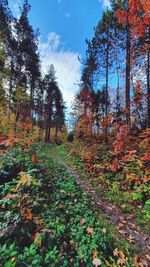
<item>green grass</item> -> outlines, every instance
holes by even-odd
[[[93,267],[93,257],[99,258],[103,267],[109,262],[111,266],[120,266],[116,263],[122,258],[126,262],[125,266],[129,267],[134,266],[131,259],[133,255],[129,248],[128,244],[124,243],[115,236],[112,228],[100,214],[83,191],[78,186],[73,176],[67,173],[64,167],[58,163],[51,152],[51,146],[43,145],[38,147],[37,152],[39,156],[39,161],[32,170],[30,162],[26,169],[24,182],[18,184],[20,177],[18,176],[10,182],[1,186],[1,206],[0,210],[1,218],[0,230],[7,229],[17,223],[17,233],[6,236],[0,237],[0,267],[22,267],[26,266],[31,267],[51,267],[55,266],[66,267],[73,266],[78,267],[82,266]],[[114,251],[117,247],[119,252],[123,250],[123,256],[114,256]]]
[[[104,198],[114,203],[123,213],[134,214],[135,216],[135,223],[140,226],[143,232],[149,233],[150,221],[150,214],[149,201],[150,193],[148,184],[144,184],[140,186],[136,186],[131,190],[129,186],[125,186],[125,178],[123,174],[119,172],[116,176],[110,172],[106,172],[101,176],[94,174],[94,172],[92,176],[87,172],[86,164],[78,155],[72,156],[71,154],[71,150],[73,146],[71,142],[71,144],[67,144],[67,150],[64,145],[57,147],[57,152],[64,160],[68,164],[76,169],[79,173],[82,179],[88,180],[92,184],[96,191],[100,193]],[[145,199],[149,199],[144,204],[143,204]],[[104,156],[106,155],[101,155]]]

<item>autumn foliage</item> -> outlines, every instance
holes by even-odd
[[[118,19],[119,23],[123,24],[125,26],[129,23],[131,28],[131,30],[130,28],[133,37],[137,37],[135,36],[141,37],[143,36],[149,27],[150,23],[150,17],[149,13],[150,9],[150,5],[149,1],[145,0],[129,0],[128,7],[125,11],[125,9],[121,9],[116,12],[116,15]]]

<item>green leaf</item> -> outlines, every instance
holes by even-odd
[[[17,251],[14,251],[10,253],[10,257],[15,257],[13,256],[17,255]]]
[[[11,262],[11,261],[7,262],[6,262],[4,266],[5,267],[12,267],[13,266]]]

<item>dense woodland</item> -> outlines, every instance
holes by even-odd
[[[0,49],[1,47],[0,56],[0,95],[1,99],[0,104],[0,133],[10,136],[10,142],[15,142],[14,138],[18,139],[24,130],[24,135],[33,130],[33,126],[37,126],[39,130],[39,139],[43,138],[42,133],[45,129],[45,141],[50,143],[50,133],[52,128],[55,128],[55,140],[57,143],[58,134],[58,130],[64,126],[64,111],[65,107],[62,94],[57,84],[55,70],[53,65],[50,65],[44,78],[41,72],[40,59],[38,48],[38,39],[39,35],[38,31],[34,31],[28,19],[28,15],[30,8],[28,1],[25,1],[22,9],[20,18],[18,19],[14,18],[8,6],[8,1],[0,1]]]
[[[83,108],[84,112],[76,116],[81,118],[81,125],[86,125],[89,129],[85,129],[85,133],[92,137],[100,139],[99,133],[103,130],[105,134],[106,143],[108,132],[113,132],[113,128],[117,125],[127,125],[129,131],[133,131],[133,133],[137,133],[150,127],[150,89],[149,80],[150,76],[149,63],[149,43],[150,39],[149,14],[150,7],[148,1],[112,1],[112,9],[105,12],[95,29],[94,35],[92,39],[86,41],[87,45],[86,58],[83,62],[83,67],[81,81],[81,88],[80,92],[76,97],[77,114]]]
[[[150,219],[150,68],[150,2],[146,0],[111,0],[111,8],[107,8],[94,29],[94,37],[86,41],[87,48],[85,58],[79,59],[82,65],[81,78],[78,91],[74,98],[70,115],[66,115],[66,107],[56,77],[55,67],[51,63],[45,75],[42,70],[39,49],[39,30],[35,31],[30,23],[28,15],[31,8],[29,2],[25,0],[19,18],[15,18],[11,12],[7,0],[0,0],[0,206],[0,267],[56,267],[87,267],[97,266],[128,267],[148,267],[150,262],[150,239],[149,235]]]

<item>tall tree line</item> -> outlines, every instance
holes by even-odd
[[[40,58],[38,48],[38,40],[39,32],[34,30],[29,21],[28,15],[31,8],[27,0],[25,0],[22,8],[20,17],[17,19],[13,16],[9,8],[7,0],[0,0],[0,130],[2,133],[2,127],[4,118],[7,118],[8,132],[12,114],[14,117],[14,136],[17,132],[18,123],[23,122],[30,123],[39,127],[39,134],[43,129],[46,132],[45,137],[46,142],[50,142],[50,128],[56,128],[56,134],[55,138],[57,143],[57,136],[58,132],[65,123],[65,118],[64,111],[65,109],[62,95],[56,80],[54,66],[50,66],[47,73],[43,79],[42,70],[41,72]]]
[[[133,128],[139,131],[150,127],[150,95],[149,78],[150,74],[149,65],[149,55],[150,49],[149,45],[150,41],[150,19],[149,15],[150,7],[149,1],[141,0],[111,0],[111,8],[103,13],[102,17],[95,28],[94,37],[90,40],[86,40],[87,46],[86,57],[83,61],[82,75],[81,80],[80,91],[77,96],[79,102],[80,99],[80,110],[82,114],[86,114],[83,107],[85,99],[82,96],[86,90],[90,96],[91,100],[91,104],[87,108],[86,115],[93,111],[93,128],[92,132],[94,139],[95,132],[99,133],[100,128],[105,136],[105,141],[107,144],[107,137],[108,133],[112,128],[112,123],[125,124],[130,132]],[[78,116],[77,121],[81,121],[82,116]]]

